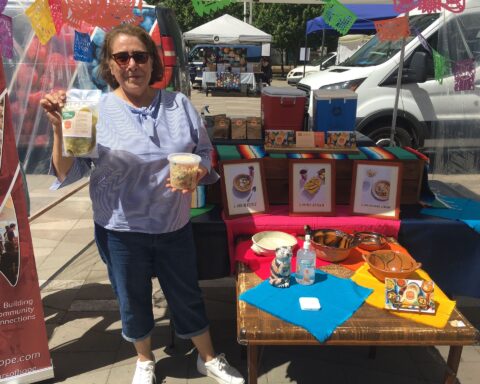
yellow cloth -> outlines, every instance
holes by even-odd
[[[438,286],[435,286],[434,293],[434,299],[436,307],[436,311],[435,315],[426,313],[422,314],[405,312],[389,311],[395,315],[420,323],[438,328],[445,327],[457,302],[451,300],[442,292]],[[378,308],[385,308],[385,284],[379,280],[369,272],[369,266],[365,262],[354,274],[351,279],[358,284],[362,286],[374,289],[373,293],[366,299],[366,303]],[[413,279],[432,280],[425,271],[420,269],[408,278]]]

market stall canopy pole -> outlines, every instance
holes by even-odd
[[[236,44],[269,43],[272,41],[272,36],[251,25],[240,20],[232,16],[226,14],[222,16],[184,33],[184,40],[187,42],[200,42],[214,44]]]

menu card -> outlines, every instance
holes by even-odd
[[[434,282],[430,280],[394,279],[396,278],[385,278],[385,308],[392,310],[415,312],[428,313],[435,314],[434,288]]]

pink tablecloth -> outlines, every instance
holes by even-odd
[[[231,269],[232,274],[235,270],[235,243],[238,236],[242,235],[246,235],[250,236],[258,232],[269,230],[277,230],[282,231],[296,235],[304,235],[304,225],[308,224],[312,229],[325,228],[339,229],[349,233],[356,231],[372,231],[397,238],[400,225],[400,220],[392,220],[382,219],[365,216],[349,216],[349,206],[337,206],[336,211],[336,216],[323,217],[315,216],[288,216],[288,206],[271,206],[269,214],[246,216],[230,219],[223,218],[226,225],[229,248],[229,253]]]
[[[235,247],[235,261],[244,263],[245,264],[262,279],[267,279],[270,275],[270,264],[274,257],[275,256],[260,256],[254,253],[251,248],[252,242],[251,240],[245,240],[237,243]],[[354,271],[356,270],[365,263],[362,257],[362,251],[358,248],[353,248],[348,258],[338,263],[341,265]],[[298,247],[294,248],[291,263],[291,271],[296,272],[296,253],[299,247],[303,246],[303,240],[298,239]],[[316,261],[316,268],[330,264],[332,263],[319,259],[317,256]]]

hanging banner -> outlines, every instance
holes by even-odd
[[[90,35],[75,31],[74,48],[74,58],[76,61],[89,62],[93,62],[93,45],[91,44]]]
[[[439,84],[443,84],[443,80],[447,73],[449,69],[449,64],[446,57],[445,57],[438,52],[436,50],[432,49],[433,58],[434,62],[434,75]]]
[[[1,238],[0,275],[0,383],[33,383],[54,377],[51,363],[38,280],[28,219],[26,203],[16,146],[3,68],[3,63],[0,58],[0,234]]]
[[[397,41],[403,38],[407,38],[410,34],[409,22],[407,17],[399,17],[392,19],[373,21],[377,32],[378,39],[381,41]]]
[[[13,47],[12,24],[12,19],[7,16],[2,14],[0,17],[0,35],[2,38],[0,41],[0,55],[6,58],[11,59],[13,56]]]
[[[431,13],[440,12],[442,8],[454,13],[460,13],[464,11],[465,7],[465,0],[394,0],[394,8],[398,13],[402,13],[410,11],[417,8],[423,13]]]
[[[48,2],[50,9],[52,20],[54,24],[57,36],[58,35],[59,35],[61,31],[63,24],[62,5],[62,1],[60,0],[48,0]]]
[[[327,24],[337,31],[342,35],[346,35],[358,17],[350,10],[338,1],[336,0],[329,0],[324,6],[322,16]]]
[[[25,13],[30,20],[33,29],[38,38],[42,45],[47,44],[50,39],[56,34],[55,24],[53,22],[51,15],[49,6],[47,0],[37,0],[25,10]]]
[[[467,59],[460,61],[456,62],[453,66],[453,70],[455,82],[454,89],[456,91],[471,91],[475,90],[475,59]]]

